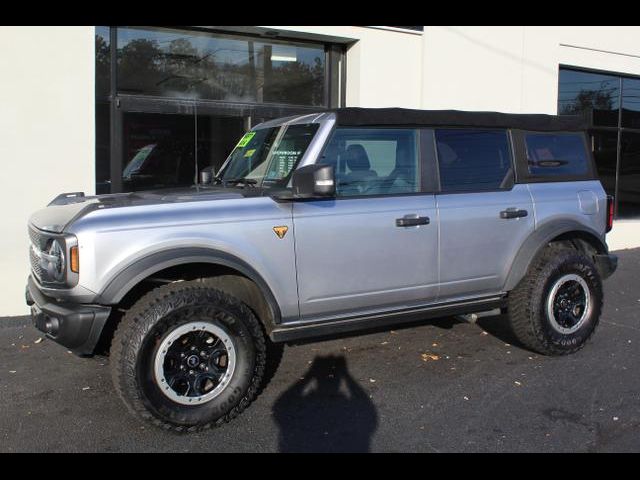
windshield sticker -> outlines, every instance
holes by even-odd
[[[244,157],[248,158],[252,156],[253,156],[254,152],[255,154],[256,149],[248,149],[244,155]]]
[[[254,131],[250,131],[252,132],[247,132],[240,140],[237,145],[238,148],[242,148],[246,146],[251,140],[255,135],[257,133]]]

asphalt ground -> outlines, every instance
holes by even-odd
[[[454,318],[444,318],[406,327],[286,347],[280,367],[265,390],[244,413],[230,423],[210,432],[185,435],[168,433],[141,422],[128,413],[112,388],[107,357],[79,358],[53,342],[42,338],[25,317],[0,318],[0,452],[112,452],[147,451],[198,452],[356,451],[393,452],[640,452],[640,274],[640,249],[617,251],[620,259],[618,271],[605,282],[605,307],[597,332],[583,350],[568,357],[544,357],[517,346],[501,316],[484,317],[473,323]]]

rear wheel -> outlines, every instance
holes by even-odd
[[[255,397],[261,385],[266,363],[267,342],[260,323],[253,313],[244,303],[200,281],[187,281],[174,283],[157,288],[139,300],[124,317],[114,336],[111,352],[112,376],[116,390],[127,406],[134,414],[159,426],[178,431],[193,431],[208,428],[229,421],[243,411]]]
[[[534,261],[526,275],[509,295],[508,302],[508,311],[513,332],[520,342],[529,348],[540,353],[550,355],[560,355],[572,353],[582,348],[594,332],[601,313],[603,296],[601,279],[592,261],[585,255],[575,250],[556,247],[547,247]]]

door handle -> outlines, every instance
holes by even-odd
[[[429,217],[412,217],[407,216],[400,218],[396,219],[396,227],[406,227],[422,225],[429,225],[430,221]]]
[[[507,208],[507,209],[500,212],[500,218],[505,219],[519,218],[528,216],[528,211],[523,209],[511,208]]]

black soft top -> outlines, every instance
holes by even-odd
[[[336,113],[337,125],[348,126],[428,126],[441,127],[446,126],[455,127],[506,128],[539,131],[583,131],[589,128],[587,117],[576,115],[517,114],[493,112],[483,112],[451,110],[425,110],[394,108],[361,108],[349,107],[330,110]]]

